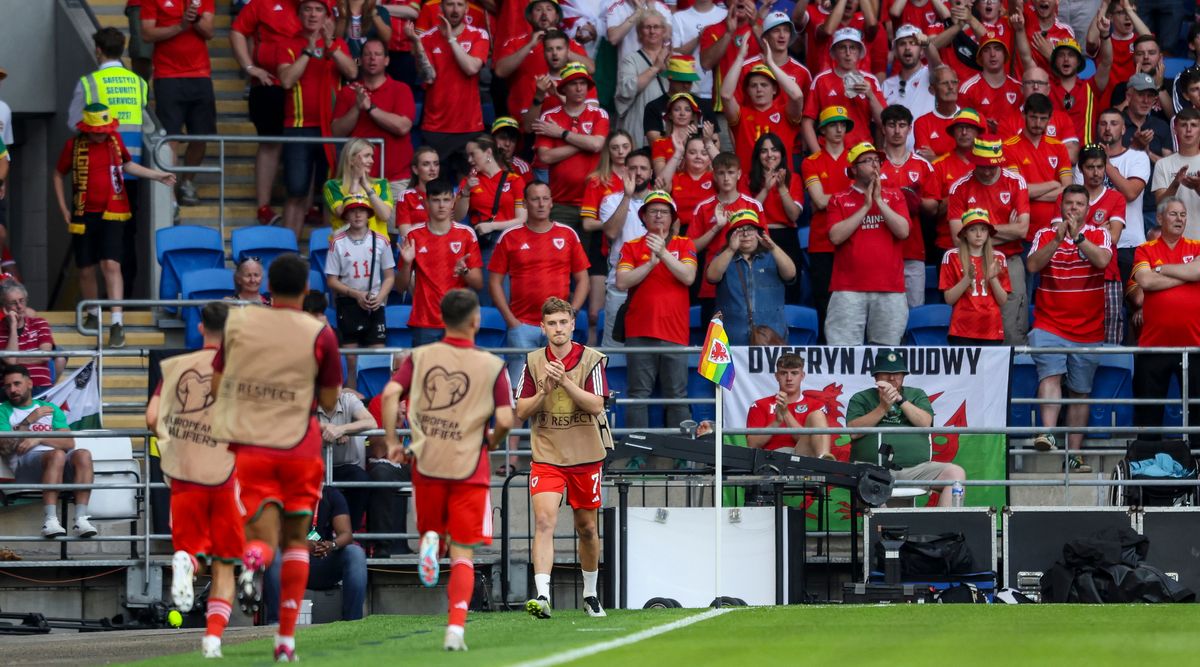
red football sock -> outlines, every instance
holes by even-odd
[[[264,570],[269,568],[273,561],[275,551],[273,547],[260,540],[251,540],[246,543],[243,561],[243,565],[250,566],[254,565],[256,560],[260,564],[259,567]]]
[[[449,613],[448,623],[452,626],[465,627],[468,610],[474,587],[474,569],[472,560],[464,558],[453,558],[451,564],[451,572],[448,585]]]
[[[206,612],[207,628],[206,634],[212,636],[221,637],[229,621],[231,610],[231,605],[230,601],[210,597],[208,603]]]
[[[307,582],[309,566],[309,553],[306,547],[288,548],[283,553],[281,572],[279,621],[279,635],[285,637],[293,636]]]

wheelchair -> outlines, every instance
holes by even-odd
[[[1191,454],[1189,443],[1179,440],[1153,441],[1135,440],[1128,443],[1125,457],[1117,463],[1112,474],[1112,480],[1127,480],[1131,481],[1159,479],[1165,478],[1133,474],[1130,469],[1134,462],[1155,458],[1159,453],[1166,454],[1185,469],[1184,475],[1176,479],[1195,481],[1198,477],[1198,459]],[[1111,501],[1114,506],[1162,507],[1183,506],[1200,506],[1200,487],[1192,485],[1169,486],[1163,485],[1148,486],[1114,485],[1111,492]]]

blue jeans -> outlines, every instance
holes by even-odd
[[[1189,4],[1181,0],[1140,0],[1137,4],[1137,13],[1153,34],[1157,35],[1166,56],[1187,57],[1187,47],[1179,44],[1180,30]]]
[[[342,587],[342,620],[360,620],[363,616],[363,608],[366,596],[367,578],[366,554],[360,545],[353,543],[341,550],[332,552],[324,558],[310,558],[307,589],[326,590],[336,587],[340,581]],[[277,555],[264,578],[264,603],[266,610],[266,623],[278,623],[278,610],[280,591],[281,556]]]
[[[536,348],[546,346],[547,340],[540,327],[523,323],[517,327],[508,329],[506,345],[513,348]],[[512,386],[515,387],[521,376],[525,362],[525,354],[508,355],[508,369]]]

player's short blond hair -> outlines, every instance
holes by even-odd
[[[571,317],[575,317],[575,311],[569,302],[557,297],[549,297],[544,303],[542,307],[542,317],[544,320],[546,316],[558,313],[566,313]]]

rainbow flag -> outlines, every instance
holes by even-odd
[[[728,338],[724,329],[719,311],[710,322],[704,343],[698,368],[698,374],[712,382],[718,384],[727,390],[732,389],[735,376],[735,370],[728,345]]]

